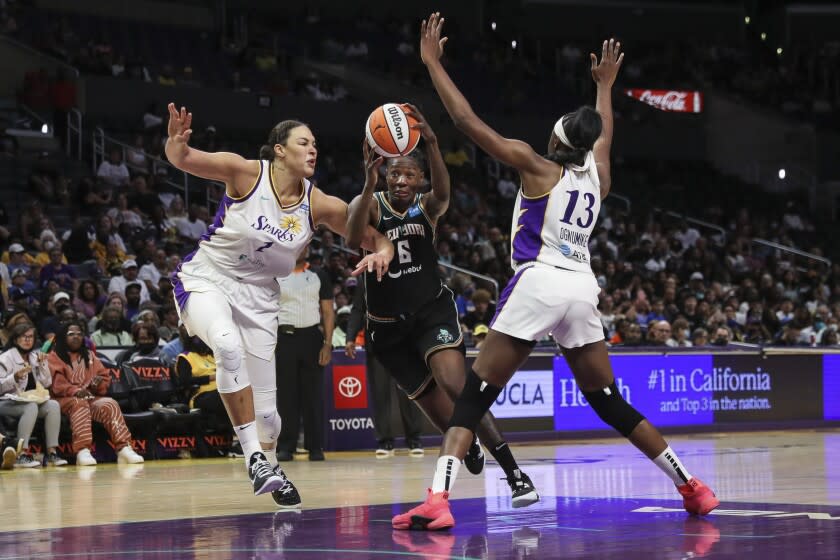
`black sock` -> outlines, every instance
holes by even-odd
[[[507,442],[503,441],[496,446],[490,449],[490,452],[502,468],[507,476],[509,477],[519,478],[520,473],[519,468],[508,446]]]

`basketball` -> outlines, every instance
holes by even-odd
[[[415,149],[420,137],[420,132],[411,126],[418,122],[413,117],[409,116],[407,107],[401,104],[387,103],[376,108],[368,117],[365,128],[365,132],[368,143],[379,155],[390,158],[407,155]]]

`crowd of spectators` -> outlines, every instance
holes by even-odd
[[[757,208],[746,206],[752,194],[744,189],[738,196],[721,192],[720,197],[734,196],[733,204],[706,204],[699,216],[722,227],[717,231],[672,218],[644,203],[629,208],[606,200],[590,243],[593,269],[602,288],[601,307],[607,340],[616,345],[660,344],[684,346],[700,343],[743,342],[759,344],[804,345],[836,344],[836,318],[840,316],[840,270],[753,244],[751,239],[758,236],[820,254],[818,231],[796,204],[766,196]],[[37,326],[40,337],[49,337],[70,317],[83,319],[95,344],[139,345],[138,336],[149,334],[133,327],[142,315],[153,321],[162,345],[177,337],[177,320],[168,277],[206,229],[211,217],[207,205],[194,203],[185,209],[182,196],[172,190],[154,168],[155,155],[147,151],[147,141],[160,142],[162,119],[151,110],[141,122],[154,121],[149,130],[139,132],[131,149],[113,148],[94,175],[68,181],[57,162],[43,156],[33,170],[28,183],[50,186],[30,189],[34,197],[13,225],[9,224],[0,268],[7,321],[24,314]],[[486,327],[493,315],[493,301],[510,277],[509,225],[517,186],[511,170],[502,168],[496,177],[476,147],[461,142],[443,150],[454,188],[449,211],[439,221],[436,241],[444,279],[456,293],[465,334],[469,343],[476,328]],[[312,266],[325,268],[334,280],[337,310],[351,303],[356,281],[350,274],[355,258],[342,250],[342,243],[325,230],[311,250]],[[359,163],[343,152],[321,155],[318,181],[328,193],[350,200],[363,180]],[[649,185],[639,199],[656,198],[658,176],[668,176],[672,184],[682,178],[672,168],[649,170],[643,162],[617,162],[615,187],[634,197],[633,184]],[[68,203],[75,208],[72,221],[61,229],[54,224],[49,209]],[[197,135],[196,144],[206,149],[226,149],[214,130]],[[697,181],[717,182],[716,176],[691,168],[684,173]],[[481,278],[451,271],[450,264],[481,274]]]

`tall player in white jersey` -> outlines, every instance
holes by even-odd
[[[212,224],[199,241],[198,248],[186,257],[173,275],[174,294],[181,319],[190,334],[199,336],[213,351],[217,363],[216,384],[242,446],[255,495],[270,492],[278,506],[296,507],[301,501],[297,491],[277,464],[276,447],[282,423],[276,409],[276,373],[274,353],[277,337],[279,305],[279,279],[292,273],[298,254],[306,247],[316,227],[322,224],[338,234],[345,235],[347,204],[322,192],[308,180],[314,172],[317,155],[316,141],[309,127],[297,121],[283,121],[271,130],[267,144],[260,149],[260,160],[247,160],[233,153],[208,153],[189,147],[192,114],[171,104],[166,154],[173,166],[197,176],[224,182],[227,188]],[[370,226],[366,231],[364,245],[373,252],[361,261],[355,273],[375,270],[381,279],[393,256],[393,244]]]
[[[623,399],[614,381],[597,309],[599,288],[589,265],[588,243],[603,199],[609,192],[611,179],[609,156],[613,132],[611,89],[623,59],[618,42],[604,40],[601,59],[591,54],[591,75],[597,86],[596,110],[586,106],[563,116],[554,124],[546,156],[541,156],[523,141],[504,138],[478,118],[439,62],[447,38],[441,38],[442,18],[435,12],[421,27],[421,55],[436,89],[455,125],[491,156],[518,171],[521,179],[512,229],[512,265],[516,272],[500,297],[489,332],[458,399],[441,448],[433,483],[425,503],[393,519],[393,526],[438,529],[454,526],[447,499],[460,462],[472,442],[474,427],[530,353],[535,342],[550,333],[558,343],[588,403],[601,419],[626,437],[672,479],[683,498],[686,511],[705,515],[720,503],[709,488],[691,476],[655,427]]]

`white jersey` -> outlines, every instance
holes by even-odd
[[[516,201],[511,236],[511,259],[513,268],[517,269],[527,262],[538,262],[569,270],[591,273],[589,248],[589,240],[600,210],[601,203],[600,186],[593,155],[590,151],[583,166],[566,165],[560,179],[550,192],[538,198],[527,198],[520,189]]]
[[[251,190],[241,198],[224,195],[213,222],[199,241],[198,248],[184,259],[183,266],[189,263],[193,258],[209,263],[227,275],[246,283],[265,284],[289,275],[294,269],[297,256],[305,247],[314,233],[310,198],[313,185],[307,180],[303,179],[303,189],[300,199],[290,206],[283,207],[273,184],[270,161],[260,161],[260,174]]]

